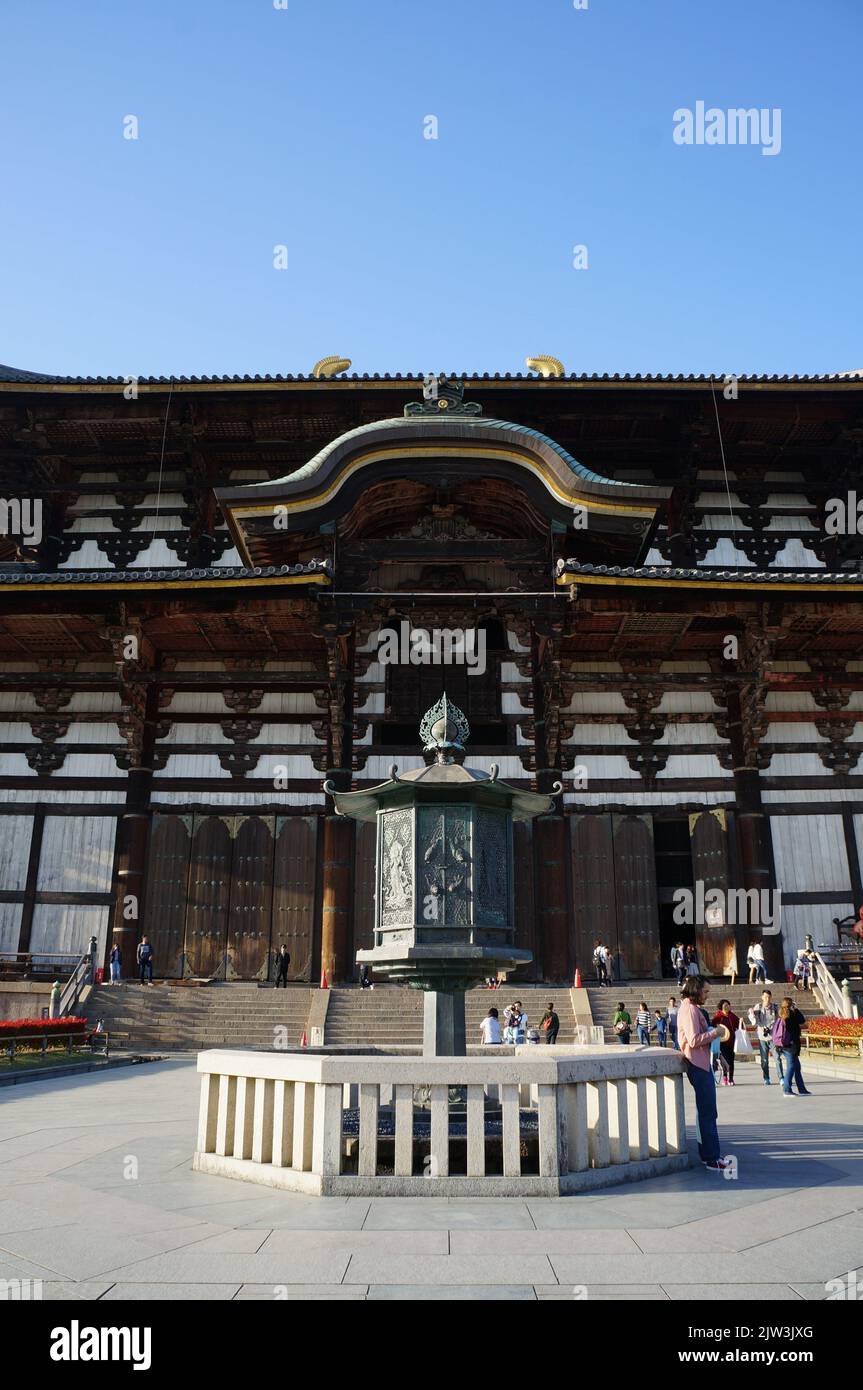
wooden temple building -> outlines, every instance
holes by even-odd
[[[418,721],[444,690],[471,723],[467,763],[544,793],[563,782],[552,813],[516,830],[517,944],[534,953],[533,979],[570,982],[576,965],[588,972],[595,937],[611,944],[630,978],[667,974],[672,941],[696,941],[708,973],[721,973],[734,944],[742,967],[754,928],[726,921],[674,923],[674,892],[682,887],[781,889],[781,931],[764,939],[774,971],[791,962],[805,935],[835,942],[834,921],[863,903],[863,546],[854,511],[844,534],[831,534],[829,509],[859,486],[863,461],[863,378],[741,378],[733,398],[708,379],[459,375],[443,379],[430,399],[419,376],[69,379],[0,367],[0,954],[82,952],[94,934],[102,956],[119,937],[127,976],[142,933],[154,944],[156,977],[269,978],[278,943],[288,943],[295,980],[353,980],[355,950],[371,944],[375,829],[337,816],[322,783],[355,790],[422,763]],[[413,628],[478,630],[486,648],[485,667],[379,662],[379,633],[405,622]]]

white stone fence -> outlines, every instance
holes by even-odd
[[[366,1053],[344,1054],[211,1050],[197,1056],[202,1088],[194,1169],[314,1195],[414,1195],[418,1196],[557,1195],[675,1171],[688,1166],[683,1105],[683,1066],[680,1054],[659,1048],[596,1049],[571,1052],[525,1046],[511,1056],[428,1058]],[[359,1134],[344,1135],[344,1109],[357,1097]],[[415,1116],[420,1108],[431,1123],[415,1133]],[[525,1126],[520,1113],[529,1107],[534,1115]],[[385,1117],[389,1136],[378,1134]]]

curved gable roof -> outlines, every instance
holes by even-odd
[[[313,533],[350,509],[369,483],[388,476],[428,482],[432,470],[467,479],[490,478],[507,480],[522,488],[542,513],[563,528],[572,524],[573,507],[581,506],[589,517],[594,541],[605,531],[628,535],[627,549],[634,557],[641,552],[671,489],[609,480],[584,467],[553,439],[534,429],[508,421],[465,415],[415,415],[379,421],[352,429],[331,441],[302,467],[280,479],[236,488],[219,488],[215,494],[245,561],[254,561],[256,550],[269,555],[274,537],[271,519],[278,516],[281,531]]]

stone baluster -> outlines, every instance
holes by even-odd
[[[595,1168],[603,1168],[609,1166],[611,1160],[608,1109],[608,1084],[604,1078],[587,1084],[587,1125],[590,1165]]]
[[[314,1084],[306,1082],[296,1082],[294,1088],[294,1103],[292,1168],[301,1172],[312,1171],[313,1143],[314,1095]]]
[[[251,1159],[254,1115],[254,1091],[255,1083],[253,1079],[242,1076],[235,1079],[236,1092],[235,1123],[233,1154],[234,1158]]]
[[[484,1089],[482,1085],[469,1085],[467,1089],[467,1176],[472,1177],[481,1177],[485,1175],[485,1141],[484,1122],[485,1118]]]
[[[216,1151],[219,1085],[220,1079],[217,1075],[204,1073],[201,1077],[201,1085],[197,1149],[203,1153],[212,1153]]]
[[[379,1106],[379,1086],[375,1083],[361,1083],[359,1089],[359,1142],[358,1175],[371,1177],[377,1174],[377,1153]]]
[[[679,1073],[663,1077],[665,1087],[666,1109],[667,1152],[671,1154],[680,1154],[686,1151],[683,1077]]]
[[[447,1085],[432,1085],[430,1089],[431,1093],[431,1165],[430,1176],[436,1178],[449,1176],[449,1098]]]
[[[505,1084],[501,1087],[502,1097],[503,1135],[503,1166],[504,1176],[520,1176],[521,1172],[519,1098],[518,1085]]]
[[[414,1113],[413,1086],[409,1084],[397,1084],[394,1088],[395,1130],[395,1175],[411,1177],[413,1169],[413,1123]]]
[[[540,1083],[537,1087],[537,1101],[539,1132],[539,1172],[541,1177],[557,1177],[563,1167],[566,1151],[565,1134],[562,1123],[560,1105],[561,1099],[559,1086]]]
[[[660,1076],[647,1078],[648,1142],[650,1155],[661,1156],[667,1152],[665,1095],[664,1078]]]
[[[216,1147],[216,1155],[223,1156],[233,1155],[234,1143],[235,1110],[237,1077],[223,1074],[219,1078],[218,1109]]]
[[[630,1158],[635,1161],[646,1160],[649,1156],[647,1086],[647,1079],[644,1075],[626,1081],[628,1104],[630,1144]]]
[[[273,1117],[273,1133],[272,1164],[277,1167],[291,1167],[293,1154],[294,1093],[295,1085],[290,1081],[276,1080],[274,1084]]]
[[[628,1164],[630,1159],[629,1107],[628,1103],[627,1082],[624,1078],[608,1082],[608,1091],[610,1147],[611,1164]]]
[[[314,1086],[312,1171],[322,1178],[331,1178],[339,1175],[341,1171],[342,1129],[343,1112],[341,1084],[319,1083]],[[373,1132],[376,1145],[377,1117],[375,1113]]]
[[[254,1082],[254,1101],[253,1132],[251,1156],[253,1162],[269,1164],[272,1160],[273,1139],[274,1082],[261,1078],[256,1078]]]
[[[581,1082],[566,1084],[566,1138],[567,1160],[563,1172],[578,1172],[585,1171],[589,1165],[588,1122],[587,1091],[586,1083]]]

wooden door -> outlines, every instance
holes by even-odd
[[[277,818],[274,862],[272,920],[272,948],[275,953],[284,941],[291,955],[289,978],[307,981],[311,979],[314,932],[317,910],[317,816],[287,816]]]
[[[275,817],[235,816],[232,827],[232,850],[227,938],[228,942],[226,978],[255,979],[267,980],[269,974],[271,917],[273,893],[273,873]]]
[[[592,959],[595,941],[599,939],[613,950],[618,946],[617,905],[615,891],[614,845],[611,815],[607,813],[578,815],[571,817],[574,959],[584,978],[594,974]]]
[[[183,945],[193,816],[158,815],[153,818],[148,861],[145,912],[142,933],[147,935],[153,947],[154,975],[164,978],[182,977],[183,971]],[[135,961],[123,961],[125,976],[133,975]]]
[[[722,809],[703,811],[689,816],[689,825],[696,905],[703,900],[698,883],[703,884],[703,896],[715,888],[721,890],[726,905],[729,882],[726,813]],[[702,973],[711,976],[720,976],[726,974],[732,954],[735,950],[735,929],[727,924],[725,911],[719,906],[697,914],[695,924],[696,944]]]
[[[614,845],[614,876],[618,930],[618,944],[621,955],[622,977],[657,978],[661,975],[657,894],[652,818],[648,815],[616,814],[612,817]]]
[[[374,923],[376,880],[376,823],[359,822],[356,827],[353,885],[353,944],[354,956],[357,950],[371,949],[374,944]]]
[[[227,959],[227,939],[232,851],[232,831],[234,818],[218,816],[195,816],[193,832],[186,921],[185,948],[189,973],[202,978],[225,978]]]

